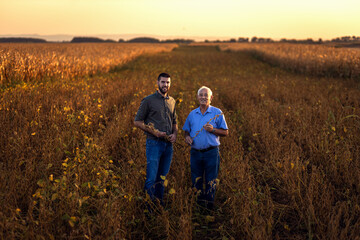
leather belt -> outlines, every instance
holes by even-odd
[[[201,153],[209,151],[213,149],[217,148],[217,146],[213,146],[203,149],[196,149],[192,148],[196,151],[201,152],[203,152]]]

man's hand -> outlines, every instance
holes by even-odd
[[[193,141],[193,140],[189,135],[185,137],[185,141],[188,145],[192,145]]]
[[[169,141],[172,143],[175,143],[177,136],[176,134],[171,134],[167,137],[169,137]]]
[[[212,132],[213,128],[213,126],[209,123],[205,124],[203,127],[206,131],[211,132]]]
[[[166,136],[166,132],[156,131],[154,135],[159,138],[167,137]]]

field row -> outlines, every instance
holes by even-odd
[[[301,73],[318,76],[351,78],[360,79],[360,49],[354,48],[336,48],[333,46],[327,45],[303,44],[281,43],[219,43],[214,44],[219,46],[221,50],[242,51],[250,51],[260,59],[269,63],[275,65]],[[202,44],[193,44],[196,45],[204,45]]]
[[[101,239],[105,238],[126,239],[357,239],[359,235],[360,213],[360,160],[360,90],[356,81],[294,74],[257,60],[250,53],[238,51],[219,51],[214,47],[179,47],[173,51],[141,56],[110,72],[89,77],[80,77],[74,81],[57,80],[44,84],[25,84],[0,93],[0,160],[0,211],[0,239],[68,239],[72,238]],[[170,93],[177,102],[178,123],[181,128],[191,110],[197,107],[196,92],[203,85],[210,87],[214,94],[212,105],[222,109],[229,127],[229,136],[221,139],[221,158],[218,187],[214,211],[204,214],[195,207],[195,197],[190,178],[190,148],[184,144],[183,131],[179,132],[167,184],[164,208],[160,208],[158,214],[148,217],[144,214],[146,199],[143,189],[146,173],[145,134],[133,126],[134,117],[142,99],[156,90],[156,77],[163,71],[169,72],[172,78]]]

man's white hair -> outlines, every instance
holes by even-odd
[[[198,96],[202,90],[205,89],[208,91],[209,95],[209,97],[212,96],[212,92],[211,89],[205,86],[204,86],[200,87],[200,88],[197,93]]]

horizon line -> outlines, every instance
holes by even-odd
[[[312,39],[314,40],[321,39],[325,41],[331,40],[343,37],[358,37],[355,35],[346,35],[334,37],[329,39],[325,39],[321,37],[307,37],[301,38],[287,37],[273,38],[268,36],[264,37],[260,35],[255,35],[250,37],[246,36],[230,37],[232,36],[184,36],[172,35],[150,34],[127,33],[125,34],[67,34],[42,34],[35,33],[31,34],[0,34],[0,37],[7,37],[9,36],[14,37],[31,36],[35,36],[55,38],[62,38],[56,41],[67,41],[63,37],[68,37],[68,39],[76,37],[100,37],[109,36],[108,40],[109,39],[116,40],[122,39],[127,40],[131,39],[135,37],[147,37],[158,38],[159,40],[178,39],[186,39],[190,40],[194,39],[213,40],[220,40],[246,38],[250,39],[255,37],[258,38],[277,40],[285,39],[290,40],[301,40]]]

